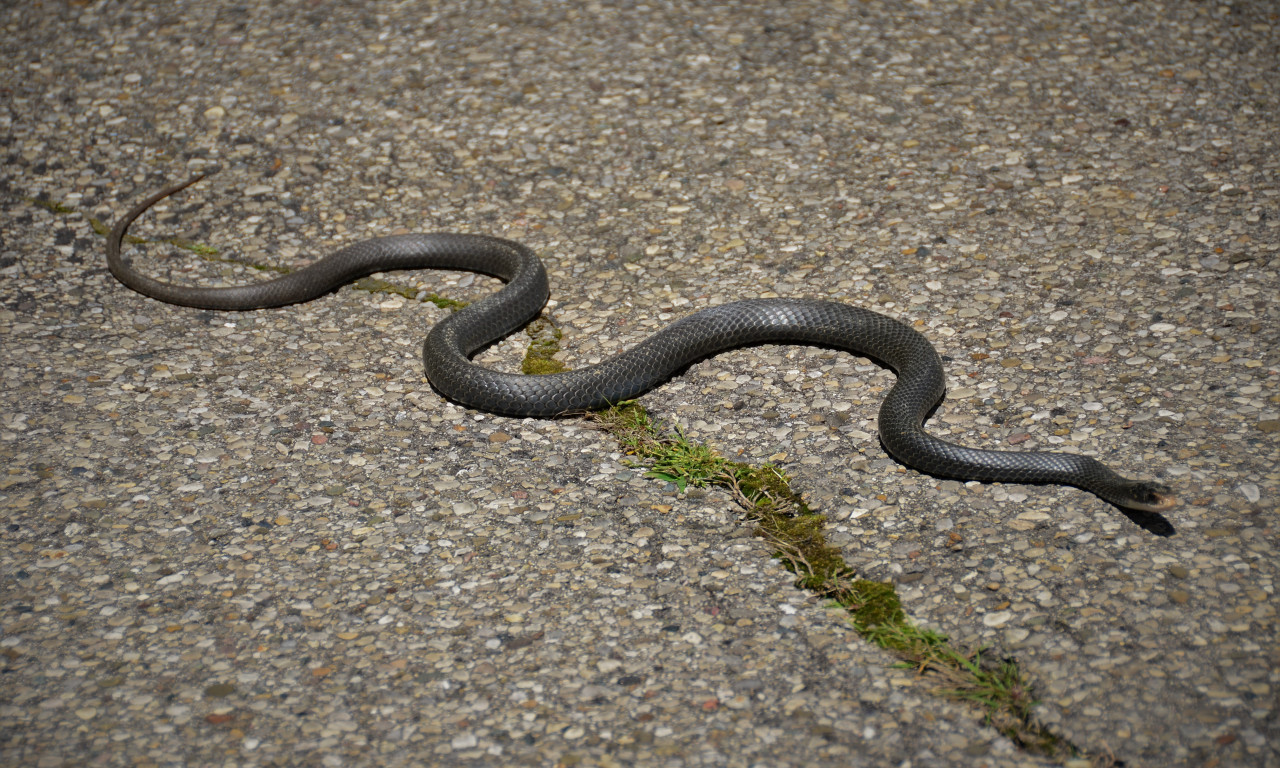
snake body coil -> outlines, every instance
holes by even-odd
[[[138,274],[120,255],[121,244],[129,224],[154,203],[200,180],[199,176],[158,192],[129,211],[114,227],[107,242],[108,263],[113,276],[139,293],[172,304],[218,310],[252,310],[308,301],[373,272],[428,268],[473,271],[506,280],[504,289],[451,315],[432,328],[424,344],[425,373],[432,385],[452,401],[496,414],[521,417],[549,417],[575,411],[600,409],[647,392],[692,362],[727,349],[762,343],[801,343],[836,348],[878,360],[895,371],[898,378],[880,408],[878,426],[883,445],[900,462],[932,475],[963,480],[1061,484],[1079,487],[1123,508],[1158,512],[1177,503],[1170,490],[1160,484],[1126,479],[1092,458],[1070,454],[990,451],[963,447],[929,436],[922,423],[945,392],[944,372],[937,352],[923,335],[890,317],[841,303],[798,299],[761,299],[740,301],[696,312],[598,365],[562,373],[539,376],[506,374],[483,368],[468,359],[478,350],[522,327],[540,311],[550,295],[544,266],[533,252],[518,243],[489,236],[453,234],[415,234],[372,239],[351,245],[310,266],[277,279],[247,286],[204,288],[175,286]]]

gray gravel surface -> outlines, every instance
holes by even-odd
[[[1083,749],[1137,766],[1279,766],[1276,495],[1280,492],[1280,209],[1280,19],[1272,3],[1082,2],[435,3],[220,0],[161,2],[7,2],[0,12],[0,373],[0,759],[9,766],[307,765],[1044,766],[871,646],[788,578],[721,493],[678,494],[628,468],[612,440],[577,421],[502,420],[447,404],[423,380],[417,346],[445,310],[413,299],[347,288],[302,307],[227,315],[159,305],[113,282],[90,219],[109,221],[162,184],[214,166],[221,172],[143,218],[134,234],[213,245],[221,262],[155,244],[130,250],[151,274],[202,285],[264,279],[235,260],[294,267],[363,237],[406,231],[484,232],[523,240],[547,260],[568,365],[593,363],[694,309],[749,296],[795,296],[850,301],[916,323],[947,358],[950,393],[931,430],[973,446],[1079,451],[1175,487],[1184,503],[1161,519],[1129,517],[1076,489],[943,482],[894,465],[876,442],[874,414],[892,374],[848,355],[793,346],[739,350],[699,364],[642,402],[734,458],[779,461],[830,519],[829,535],[863,576],[894,581],[917,622],[1016,658],[1039,685],[1041,719]],[[489,277],[421,272],[390,278],[456,301],[492,291]],[[528,340],[518,335],[481,355],[511,371]]]

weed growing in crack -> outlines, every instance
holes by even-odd
[[[672,483],[683,493],[687,487],[718,486],[728,491],[756,526],[755,533],[776,548],[775,557],[797,577],[796,585],[831,601],[846,612],[855,630],[863,637],[899,657],[902,668],[910,668],[937,681],[936,692],[949,698],[970,702],[984,710],[985,721],[1024,749],[1060,759],[1082,758],[1081,751],[1040,724],[1033,715],[1035,700],[1032,687],[1013,659],[986,656],[983,649],[968,651],[953,646],[945,635],[915,625],[904,613],[893,584],[857,578],[838,549],[827,544],[824,536],[825,516],[811,510],[792,488],[784,471],[771,464],[756,466],[725,459],[708,446],[691,441],[679,430],[662,429],[639,404],[625,402],[591,416],[596,425],[613,435],[650,477]],[[1108,765],[1105,756],[1094,764]]]

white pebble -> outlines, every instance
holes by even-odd
[[[1007,623],[1013,616],[1012,612],[1008,611],[999,611],[987,614],[983,618],[983,624],[988,627],[998,628]]]

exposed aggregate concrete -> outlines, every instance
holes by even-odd
[[[708,359],[642,400],[646,407],[735,459],[780,462],[830,522],[829,537],[864,577],[894,580],[911,616],[959,641],[1013,656],[1039,684],[1041,719],[1082,749],[1136,766],[1279,766],[1276,505],[1280,484],[1279,17],[1271,3],[544,3],[207,2],[28,2],[0,9],[0,308],[0,670],[0,761],[7,765],[297,765],[1048,766],[981,724],[977,711],[946,701],[799,589],[721,494],[677,494],[626,466],[616,443],[579,422],[498,419],[447,404],[423,380],[417,345],[445,308],[350,288],[298,308],[227,315],[159,305],[113,282],[90,218],[108,222],[165,182],[216,167],[219,173],[146,215],[133,234],[193,241],[247,262],[293,268],[359,238],[406,231],[479,231],[526,241],[547,261],[567,365],[594,363],[690,311],[743,297],[796,296],[850,301],[918,324],[946,358],[950,391],[929,429],[970,446],[1082,452],[1175,487],[1184,503],[1161,519],[1130,518],[1076,489],[943,482],[892,463],[877,442],[874,415],[892,374],[862,360],[820,349],[763,346]],[[203,284],[270,278],[256,269],[150,244],[129,252],[153,274]],[[494,290],[489,277],[421,272],[389,279],[464,302]],[[528,339],[519,334],[481,354],[494,367],[515,371]]]

